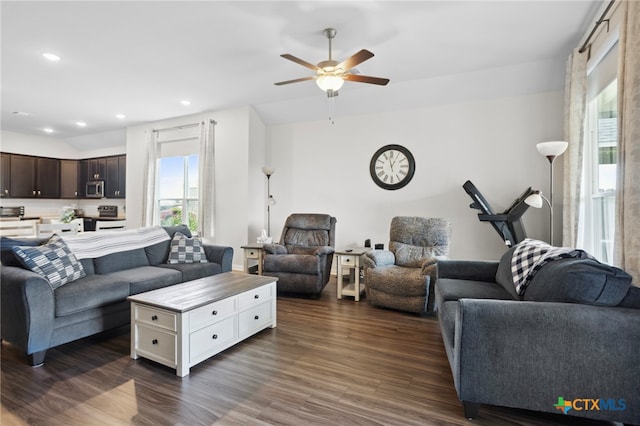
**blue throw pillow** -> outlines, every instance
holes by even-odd
[[[42,276],[46,279],[53,290],[65,284],[85,276],[86,275],[81,264],[59,235],[53,235],[45,244],[37,247],[17,246],[13,247],[13,251],[23,265],[28,269]]]
[[[576,259],[570,258],[550,261],[540,268],[530,282],[524,294],[524,300],[536,301],[576,303],[605,306],[616,306],[624,299],[629,289],[632,280],[631,276],[621,269],[601,263],[594,259]]]
[[[0,237],[0,261],[4,267],[5,266],[23,267],[23,265],[16,256],[13,251],[13,247],[18,246],[38,246],[47,241],[47,238],[39,238],[27,237],[23,238],[9,237],[4,237]]]

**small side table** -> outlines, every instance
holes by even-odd
[[[341,300],[343,295],[348,296],[352,296],[359,302],[361,293],[365,291],[365,285],[360,283],[360,273],[361,257],[371,249],[364,247],[359,247],[355,248],[345,249],[335,251],[336,261],[337,259],[337,298]],[[354,282],[344,286],[343,279],[343,268],[347,267],[349,270],[354,269]]]
[[[244,251],[244,272],[249,274],[249,260],[251,259],[257,261],[258,275],[262,275],[263,273],[262,269],[263,265],[263,244],[256,243],[252,243],[241,246]]]

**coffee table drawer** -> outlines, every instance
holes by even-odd
[[[247,292],[241,293],[238,297],[239,302],[238,309],[241,310],[260,304],[272,298],[271,290],[272,286],[268,285],[267,286],[263,286]]]
[[[253,334],[256,330],[264,328],[272,322],[272,305],[271,300],[267,302],[247,310],[239,314],[239,334],[241,338],[248,335]]]
[[[157,327],[172,331],[176,331],[176,314],[159,309],[137,305],[135,307],[135,318],[136,322],[148,324]]]
[[[164,331],[151,327],[136,324],[136,351],[143,356],[170,367],[176,368],[176,335],[172,333]]]
[[[222,320],[236,312],[236,302],[235,298],[228,298],[193,310],[190,316],[190,331],[194,331],[208,325]]]
[[[193,363],[207,358],[214,354],[219,352],[221,347],[237,338],[237,316],[232,316],[190,334],[189,338],[190,350],[190,362]]]

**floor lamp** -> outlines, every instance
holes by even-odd
[[[270,229],[270,207],[276,204],[276,200],[270,192],[270,178],[273,173],[275,173],[275,169],[267,166],[263,166],[262,169],[263,173],[266,175],[267,179],[267,222],[268,220],[267,236],[269,237],[271,236]]]
[[[544,200],[548,204],[550,212],[550,244],[554,245],[553,230],[554,225],[553,210],[553,164],[555,159],[564,153],[568,146],[568,142],[562,141],[539,142],[536,146],[539,153],[547,158],[550,165],[550,178],[549,199],[545,198],[540,191],[536,191],[525,199],[525,203],[533,207],[541,208]]]

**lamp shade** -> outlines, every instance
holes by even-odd
[[[317,86],[325,92],[329,90],[337,91],[343,86],[344,82],[343,78],[337,76],[331,75],[324,75],[317,78],[316,81]]]
[[[565,152],[568,146],[568,142],[562,141],[550,141],[548,142],[543,142],[536,145],[538,152],[542,155],[547,157],[551,156],[555,157],[560,155]]]
[[[541,193],[534,193],[525,198],[524,202],[528,205],[535,208],[542,208],[543,202],[542,198],[540,194]]]
[[[263,166],[262,169],[263,173],[268,177],[275,173],[275,168],[270,167],[266,166]]]

